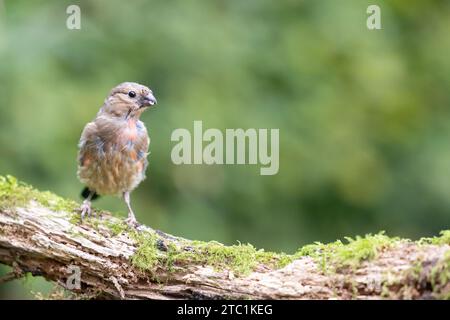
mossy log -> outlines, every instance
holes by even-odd
[[[257,250],[250,245],[225,246],[217,242],[192,241],[160,233],[144,227],[139,230],[129,229],[121,219],[106,212],[98,212],[98,217],[80,221],[76,202],[63,199],[49,192],[40,192],[9,176],[0,178],[0,262],[13,267],[13,274],[3,278],[10,278],[28,273],[41,276],[73,292],[72,298],[137,299],[379,299],[441,299],[450,297],[450,231],[444,231],[441,236],[413,241],[388,237],[381,233],[327,244],[318,243],[302,247],[295,254],[274,253]],[[68,288],[69,280],[73,274],[74,266],[80,269],[80,287]]]

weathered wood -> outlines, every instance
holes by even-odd
[[[402,241],[379,253],[375,259],[363,262],[351,269],[327,271],[320,267],[315,259],[308,256],[300,257],[282,268],[278,269],[262,265],[246,276],[238,276],[228,269],[218,270],[210,266],[195,264],[178,266],[173,270],[166,270],[161,266],[151,274],[138,269],[129,261],[136,250],[136,241],[125,234],[113,235],[103,222],[118,219],[105,214],[100,218],[97,228],[84,224],[75,224],[69,220],[70,213],[53,211],[32,200],[28,205],[0,210],[0,263],[15,266],[15,270],[40,275],[65,287],[72,266],[78,266],[81,271],[81,289],[72,291],[85,296],[112,299],[174,299],[178,298],[199,299],[234,298],[267,299],[368,299],[385,297],[392,298],[435,298],[450,291],[449,279],[441,279],[438,290],[432,287],[436,272],[449,272],[450,245],[436,245]],[[179,241],[175,238],[167,241]]]

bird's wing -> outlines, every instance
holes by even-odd
[[[138,121],[136,125],[137,127],[137,132],[136,147],[137,151],[141,151],[147,153],[150,141],[147,130],[145,126],[142,121]]]
[[[147,131],[144,124],[140,121],[138,121],[137,126],[137,138],[135,143],[134,146],[137,158],[136,160],[141,164],[142,172],[144,173],[147,167],[148,163],[147,158],[150,141]]]
[[[94,151],[93,149],[95,146],[95,141],[98,140],[97,127],[94,122],[89,122],[85,127],[83,131],[79,143],[79,147],[78,160],[80,166],[84,166],[90,158],[90,154]]]

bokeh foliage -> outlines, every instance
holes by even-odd
[[[152,139],[148,178],[132,195],[138,219],[156,228],[193,239],[219,241],[233,245],[237,240],[270,250],[293,252],[301,245],[314,241],[328,242],[339,238],[383,230],[392,235],[415,238],[435,234],[450,227],[450,58],[450,2],[415,0],[370,1],[362,0],[289,0],[139,1],[129,2],[116,0],[50,1],[0,0],[0,174],[11,174],[43,190],[47,189],[69,198],[78,199],[82,185],[75,179],[77,143],[84,124],[92,119],[111,88],[122,81],[136,81],[150,86],[158,97],[159,106],[143,115]],[[176,166],[170,161],[171,133],[176,128],[192,128],[193,120],[202,120],[205,128],[280,128],[280,172],[274,176],[260,176],[258,166]],[[380,4],[383,30],[369,31],[366,27],[366,9],[369,4]],[[66,29],[66,6],[78,3],[82,12],[82,29],[78,31]],[[105,209],[126,212],[121,200],[106,197],[96,204]]]

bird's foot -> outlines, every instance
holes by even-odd
[[[80,208],[81,214],[81,220],[83,220],[86,215],[89,217],[90,217],[93,211],[91,207],[91,205],[90,201],[86,201],[86,199],[81,206]]]
[[[136,229],[140,226],[140,223],[133,217],[127,217],[129,218],[125,219],[125,223],[130,227]]]

